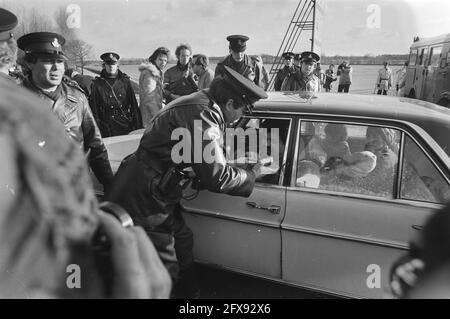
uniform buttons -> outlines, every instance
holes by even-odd
[[[111,106],[111,109],[115,108],[113,107],[115,106]]]

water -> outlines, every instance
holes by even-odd
[[[350,93],[363,94],[373,94],[377,77],[377,72],[383,66],[377,65],[353,65],[353,77],[352,84],[350,87]],[[131,77],[132,80],[138,82],[139,76],[138,65],[121,65],[120,69]],[[395,81],[396,71],[400,69],[400,66],[392,66],[391,68],[393,72],[394,78],[393,84],[393,88],[395,88]],[[332,92],[337,92],[338,81],[333,83],[333,87]],[[269,63],[265,68],[269,71],[271,66]],[[214,70],[216,65],[212,64],[210,67]],[[173,64],[166,66],[166,69],[170,68]],[[335,66],[335,72],[337,69]]]

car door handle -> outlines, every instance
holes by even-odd
[[[281,211],[281,207],[276,205],[267,206],[263,206],[256,204],[258,203],[252,202],[246,202],[247,205],[253,208],[261,209],[266,210],[267,210],[273,214],[279,214]]]
[[[424,227],[425,226],[419,225],[412,225],[411,227],[416,230],[422,231]]]

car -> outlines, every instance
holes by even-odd
[[[237,126],[243,128],[268,129],[278,133],[276,143],[279,162],[278,168],[259,178],[251,195],[247,198],[202,191],[197,194],[191,189],[186,190],[187,200],[183,201],[186,222],[194,233],[194,255],[198,262],[252,276],[340,296],[360,298],[380,298],[389,295],[389,273],[392,263],[408,251],[408,243],[419,235],[427,218],[450,198],[450,110],[427,102],[399,97],[347,94],[319,93],[306,99],[293,92],[268,92],[269,98],[256,103],[254,110],[239,120]],[[137,149],[142,134],[105,138],[113,169],[116,169],[124,157]]]

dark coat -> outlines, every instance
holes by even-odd
[[[87,75],[76,74],[72,79],[77,82],[80,87],[85,93],[88,98],[91,94],[91,88],[94,77]]]
[[[165,107],[152,119],[141,140],[138,150],[134,154],[123,161],[116,175],[115,186],[110,198],[125,208],[133,218],[136,224],[143,226],[148,231],[155,231],[170,232],[170,229],[162,229],[158,227],[167,227],[166,219],[172,215],[181,200],[181,189],[176,183],[167,193],[163,193],[158,187],[163,175],[171,168],[175,167],[179,169],[191,167],[200,183],[201,187],[214,192],[238,196],[249,196],[253,190],[255,179],[253,171],[233,167],[227,164],[222,141],[216,137],[224,134],[225,122],[220,108],[214,104],[209,96],[209,88],[197,93],[179,98]],[[190,133],[192,140],[188,150],[184,149],[187,158],[178,164],[174,163],[172,157],[172,148],[181,142],[172,139],[172,132],[181,128]],[[209,155],[214,148],[214,155],[213,160],[205,160],[202,153],[206,148]],[[193,141],[200,136],[200,140]]]
[[[102,136],[107,137],[121,135],[125,135],[134,130],[143,128],[141,115],[133,88],[130,82],[129,76],[119,70],[116,80],[109,80],[104,69],[99,77],[95,78],[92,85],[92,90],[90,98],[90,105],[94,116],[100,129]]]
[[[265,84],[263,80],[263,76],[259,76],[263,73],[262,68],[257,65],[255,66],[248,55],[244,55],[244,61],[240,62],[236,62],[230,54],[222,61],[217,64],[215,71],[215,77],[220,75],[224,75],[225,71],[224,66],[228,66],[237,72],[250,80],[265,90]],[[257,70],[254,68],[258,68]]]
[[[68,135],[79,144],[82,149],[88,154],[89,163],[97,179],[106,187],[110,186],[113,176],[106,148],[104,144],[98,128],[92,114],[86,97],[75,81],[64,78],[62,82],[55,93],[55,96],[51,97],[37,87],[28,79],[24,80],[22,85],[39,95],[39,96],[53,113],[57,116],[64,125]]]

